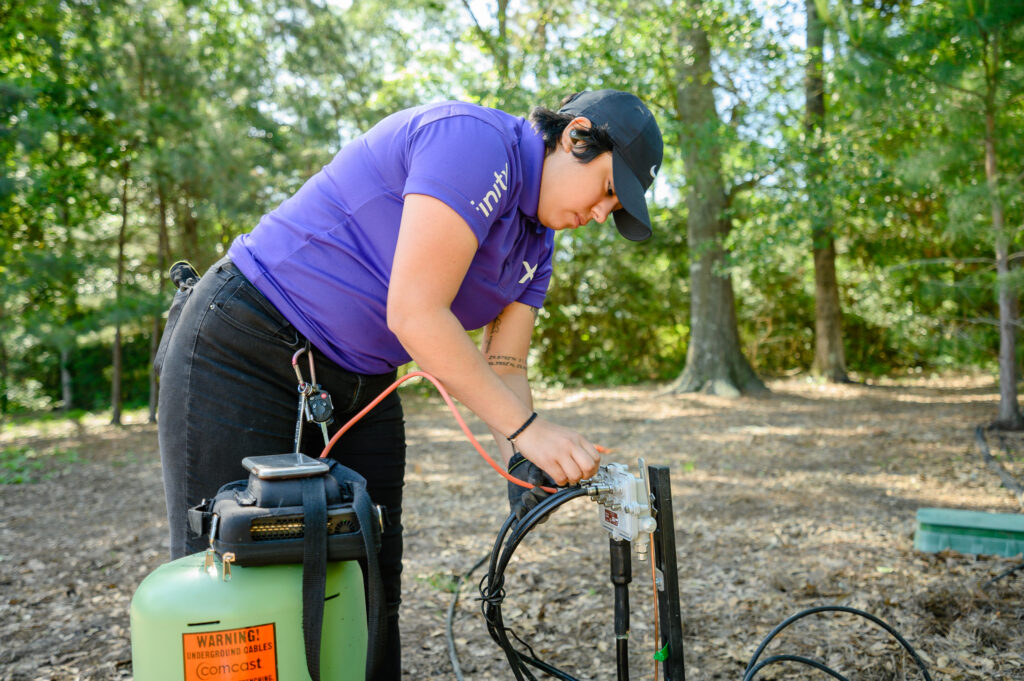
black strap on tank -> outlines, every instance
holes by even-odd
[[[308,672],[312,681],[320,681],[320,653],[326,581],[327,547],[327,506],[323,475],[304,479],[302,488],[304,516],[303,603],[303,631]],[[366,564],[368,635],[366,679],[372,678],[382,658],[386,638],[383,587],[376,544],[374,540],[373,523],[378,522],[369,495],[363,485],[352,484],[353,506],[358,519],[366,550]]]
[[[378,553],[375,549],[374,532],[374,523],[380,522],[365,486],[353,483],[353,507],[357,515],[366,550],[366,571],[367,593],[366,598],[368,622],[368,638],[366,672],[366,679],[373,679],[383,657],[384,648],[387,637],[386,627],[385,602]]]
[[[320,650],[326,582],[327,542],[327,507],[323,476],[303,478],[302,483],[304,538],[303,577],[302,583],[303,601],[303,631],[308,672],[313,681],[320,681]]]

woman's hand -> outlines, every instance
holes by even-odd
[[[575,431],[537,417],[516,438],[516,445],[524,457],[546,473],[560,486],[591,477],[596,474],[600,456],[593,444]],[[484,330],[481,351],[489,365],[529,410],[533,411],[533,401],[527,374],[527,364],[531,335],[538,311],[521,303],[512,303]],[[506,437],[510,432],[496,425],[491,425],[492,432],[506,462],[510,460],[512,449]],[[517,428],[525,421],[519,421],[510,427]]]
[[[571,429],[550,422],[538,417],[516,438],[516,446],[523,456],[534,463],[546,473],[560,486],[572,484],[591,477],[597,473],[601,457],[595,446],[579,433]]]

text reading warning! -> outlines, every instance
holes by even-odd
[[[277,672],[274,623],[222,631],[183,634],[185,681],[277,681]]]

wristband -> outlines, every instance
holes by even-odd
[[[507,437],[507,439],[512,445],[514,451],[518,451],[516,445],[515,440],[538,416],[536,412],[532,412],[530,416],[523,425],[518,428],[513,434]]]

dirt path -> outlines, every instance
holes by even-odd
[[[653,388],[548,391],[539,396],[538,409],[614,450],[605,459],[635,465],[637,456],[672,469],[688,680],[739,679],[750,655],[773,626],[805,607],[836,603],[862,608],[893,624],[926,657],[935,679],[1024,679],[1024,575],[1019,572],[984,589],[984,582],[1022,559],[914,552],[915,510],[932,506],[1010,513],[1019,511],[1013,497],[983,463],[973,444],[973,429],[995,415],[996,390],[989,379],[967,377],[911,381],[875,386],[821,386],[794,380],[774,382],[770,398],[729,400],[700,395],[660,397]],[[138,424],[116,429],[86,420],[77,426],[57,421],[34,433],[9,423],[0,434],[0,447],[38,454],[57,453],[32,483],[0,486],[0,680],[131,678],[128,613],[131,596],[141,579],[164,560],[166,531],[154,426]],[[453,582],[488,552],[507,509],[504,486],[470,448],[438,398],[414,390],[406,398],[410,443],[403,636],[406,676],[411,679],[452,678],[444,626]],[[505,617],[538,655],[580,679],[615,679],[607,537],[598,524],[594,504],[581,499],[565,506],[527,539],[509,570]],[[835,615],[800,622],[771,651],[817,657],[853,679],[919,679],[893,641],[862,621]],[[475,600],[477,573],[463,590],[453,629],[466,680],[511,679],[500,652],[487,636]],[[649,565],[633,562],[631,651],[633,679],[652,679],[653,633]],[[821,679],[823,674],[780,665],[757,678]],[[1024,454],[1008,463],[1024,478]],[[1024,453],[1019,435],[1008,443]]]

